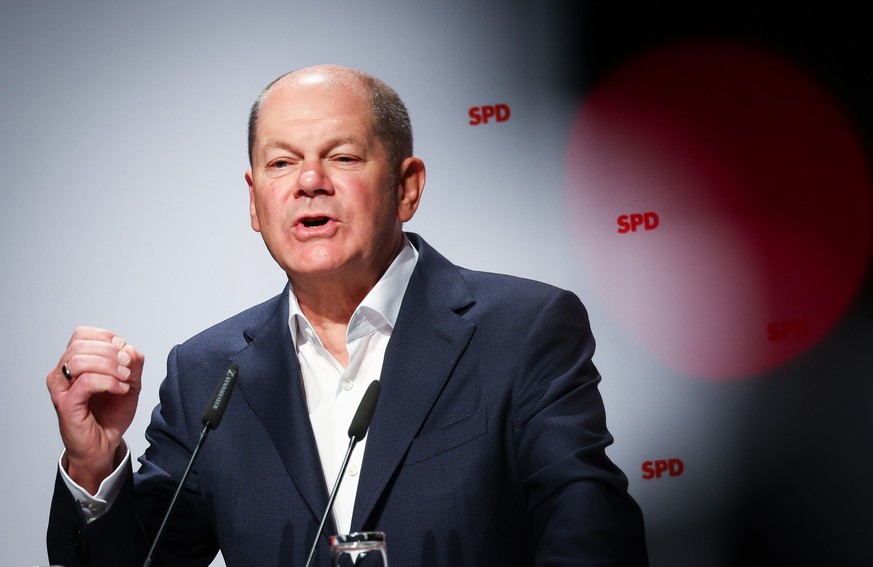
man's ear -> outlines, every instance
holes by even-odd
[[[245,179],[247,183],[249,192],[251,225],[256,232],[260,232],[260,230],[255,203],[253,183],[252,170],[250,169],[245,172]]]
[[[413,156],[407,158],[401,163],[397,180],[396,194],[397,200],[397,217],[399,221],[406,222],[412,219],[418,207],[424,188],[426,177],[426,171],[424,163],[421,159]]]

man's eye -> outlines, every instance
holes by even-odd
[[[271,169],[272,168],[280,168],[278,169],[284,168],[289,166],[290,164],[288,161],[284,160],[276,160],[270,164]]]

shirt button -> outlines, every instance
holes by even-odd
[[[350,464],[347,470],[349,476],[356,476],[359,472],[359,467],[355,464]]]
[[[344,391],[349,391],[353,388],[353,384],[351,380],[345,378],[342,382],[342,387]]]
[[[304,329],[304,333],[309,340],[314,340],[315,335],[313,331],[309,326]]]

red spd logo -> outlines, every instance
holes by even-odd
[[[656,212],[649,212],[620,215],[617,219],[618,228],[617,233],[624,234],[631,232],[635,232],[639,229],[647,231],[656,229],[660,225],[660,220]]]
[[[497,104],[495,105],[489,105],[478,107],[471,107],[468,112],[470,119],[469,124],[474,126],[482,124],[488,124],[491,119],[498,123],[507,121],[510,117],[511,113],[509,105],[503,104]]]
[[[644,480],[659,479],[664,476],[675,477],[682,475],[684,471],[684,464],[682,460],[677,458],[672,458],[668,459],[661,459],[642,462],[642,477]]]

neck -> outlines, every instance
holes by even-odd
[[[370,264],[372,269],[364,270],[348,270],[330,274],[301,277],[289,277],[295,295],[302,311],[312,325],[317,327],[342,325],[347,326],[355,310],[378,282],[402,249],[403,241],[402,236],[389,253],[382,258]]]
[[[343,273],[327,275],[322,277],[292,278],[291,284],[301,310],[314,329],[324,346],[344,368],[348,364],[349,358],[346,342],[346,336],[349,322],[356,309],[376,284],[399,253],[402,246],[402,238],[396,248],[385,260],[374,264],[382,268],[368,273],[358,273],[356,278]]]

